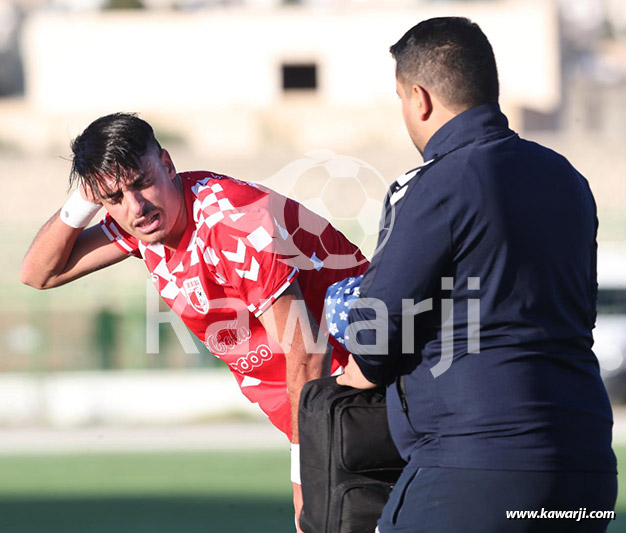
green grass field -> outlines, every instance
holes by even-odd
[[[293,532],[293,520],[290,495],[288,451],[249,452],[245,451],[211,452],[56,455],[37,456],[23,455],[0,456],[0,533],[188,533]],[[626,483],[622,480],[617,506],[617,518],[608,530],[612,533],[626,533]],[[620,464],[626,464],[626,446],[616,448]]]
[[[209,452],[63,455],[35,456],[0,456],[0,533],[147,533],[268,532],[293,531],[293,519],[289,480],[289,451],[255,453],[237,451],[233,452]]]

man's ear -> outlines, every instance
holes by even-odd
[[[176,170],[173,162],[169,153],[166,149],[162,149],[160,156],[160,159],[162,164],[168,173],[171,179],[174,179],[176,175]]]
[[[413,85],[411,91],[411,96],[417,115],[420,120],[425,121],[429,119],[433,110],[433,104],[430,92],[422,86],[418,85]]]

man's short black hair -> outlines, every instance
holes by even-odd
[[[145,121],[130,113],[116,113],[101,117],[90,124],[70,145],[73,153],[72,168],[70,174],[70,187],[75,183],[84,183],[96,197],[101,197],[100,188],[108,192],[104,179],[114,178],[116,185],[120,180],[128,178],[139,170],[141,163],[141,159],[150,149],[161,150],[161,146],[156,139],[152,127]]]
[[[389,49],[396,62],[396,76],[402,84],[421,85],[439,97],[445,106],[457,112],[482,104],[497,102],[499,95],[499,87],[496,63],[492,48],[487,38],[478,25],[466,18],[458,17],[441,17],[423,21],[412,28],[395,44]]]

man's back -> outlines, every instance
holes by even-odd
[[[411,296],[416,302],[433,297],[434,311],[416,316],[416,355],[403,358],[404,382],[411,405],[425,406],[408,412],[412,430],[401,413],[392,417],[392,426],[416,465],[523,470],[585,470],[614,471],[615,465],[610,446],[612,421],[610,407],[599,374],[597,361],[591,350],[596,297],[595,242],[596,226],[595,205],[586,180],[561,156],[541,146],[520,139],[508,126],[496,106],[480,106],[458,116],[440,130],[426,148],[425,159],[435,159],[412,181],[404,198],[397,205],[397,222],[392,231],[409,235],[413,228],[431,228],[427,241],[414,237],[415,249],[394,248],[414,265],[429,264],[429,254],[439,255],[437,273],[452,279],[451,291],[442,287],[434,271],[424,272],[419,268],[410,275],[430,281],[418,286]],[[441,358],[447,339],[441,310],[447,300],[453,300],[453,360],[450,368],[435,378],[432,370]],[[469,300],[479,300],[480,353],[468,346],[469,331],[474,327]],[[392,387],[392,406],[400,401]],[[410,296],[388,293],[385,298]],[[382,252],[393,256],[393,248]],[[369,291],[368,297],[381,297]],[[404,284],[397,291],[407,291]]]

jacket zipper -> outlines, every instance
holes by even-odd
[[[406,393],[405,382],[405,375],[401,375],[397,381],[397,387],[400,400],[403,412],[408,416],[408,405]]]

